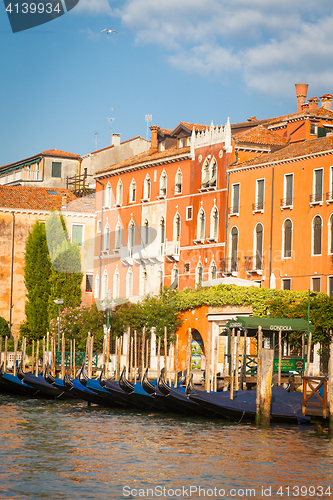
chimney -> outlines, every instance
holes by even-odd
[[[113,134],[112,137],[112,145],[115,146],[115,147],[120,145],[120,134]]]
[[[149,152],[149,154],[152,154],[158,151],[158,133],[159,127],[155,125],[150,127],[151,133],[151,144]]]
[[[327,110],[331,110],[331,105],[333,97],[331,94],[326,94],[322,96],[320,96],[321,102],[321,107],[327,109]]]
[[[318,108],[318,104],[319,100],[317,97],[313,97],[313,98],[308,99],[309,105],[309,110],[313,110]]]
[[[295,84],[297,101],[298,101],[298,108],[297,112],[301,112],[302,110],[302,104],[304,104],[306,99],[307,94],[308,84],[304,84],[298,83],[299,84]]]
[[[310,106],[310,104],[308,103],[303,103],[301,106],[301,110],[302,112],[305,111],[309,110]]]
[[[67,193],[64,193],[63,191],[62,196],[62,207],[65,207],[67,204],[67,197],[68,197]]]

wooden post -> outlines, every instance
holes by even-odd
[[[7,372],[7,365],[8,349],[8,337],[6,334],[5,339],[5,343],[4,360],[4,372]]]
[[[90,344],[90,369],[92,376],[93,374],[93,357],[94,341],[94,337],[95,336],[91,335]]]
[[[45,352],[45,335],[42,340],[42,351],[43,349],[42,356],[42,370],[43,378],[45,375],[45,363],[46,365],[45,360],[46,359]]]
[[[14,337],[14,360],[13,373],[15,377],[16,375],[17,370],[16,365],[17,356],[18,344],[18,338],[16,337]]]
[[[36,349],[36,363],[35,372],[35,376],[38,377],[39,363],[39,339],[37,340]]]
[[[175,389],[177,386],[177,380],[179,365],[179,336],[180,335],[176,334],[176,338],[175,353],[175,369],[174,384]]]
[[[188,333],[187,351],[186,358],[186,367],[187,373],[186,382],[186,386],[187,386],[189,381],[191,370],[191,365],[192,345],[192,337],[191,328],[189,328]]]
[[[135,329],[134,331],[134,380],[136,383],[137,371],[137,333]]]
[[[54,336],[53,341],[53,357],[52,355],[53,363],[53,375],[55,378],[56,372],[56,350],[57,352],[56,345],[56,340]]]
[[[260,325],[259,324],[258,331],[257,352],[257,362],[259,359],[259,355],[260,351],[262,348],[262,329]],[[260,385],[261,376],[260,369],[261,371],[261,366],[258,361],[257,364],[257,388],[259,383]]]
[[[130,338],[131,349],[130,366],[130,379],[133,380],[134,376],[133,374],[134,362],[133,356],[134,352],[133,339],[132,335]]]
[[[34,363],[35,347],[35,342],[36,341],[32,340],[32,349],[31,366],[31,373],[34,374]]]
[[[218,349],[219,341],[219,337],[218,334],[215,338],[214,355],[214,366],[213,391],[217,392],[217,374],[218,356]]]
[[[145,327],[143,327],[142,337],[142,341],[141,343],[142,347],[141,352],[141,369],[142,367],[141,376],[141,381],[144,374],[145,366]]]
[[[310,361],[311,349],[312,335],[312,331],[309,331],[308,345],[307,350],[307,358],[306,371],[305,375],[307,376],[309,375]]]
[[[171,355],[173,351],[174,353],[174,346],[173,342],[171,342],[169,348],[168,365],[168,371],[169,385],[171,388],[172,380],[172,374],[171,359]]]
[[[257,425],[262,426],[270,426],[270,412],[272,392],[272,380],[274,357],[274,350],[270,349],[260,349],[258,357],[258,366],[260,366],[260,381],[257,385],[256,403],[257,407],[256,420]]]
[[[126,375],[130,381],[130,372],[131,374],[130,367],[130,352],[131,346],[130,341],[131,343],[130,327],[128,327],[127,336],[127,343],[126,362]]]
[[[278,344],[279,356],[278,373],[278,386],[282,385],[281,384],[281,368],[282,350],[282,337],[281,339],[282,333],[280,329],[278,336]]]
[[[167,329],[168,328],[164,327],[164,359],[165,377],[165,378],[166,383],[168,379],[167,368]]]
[[[61,348],[61,378],[63,381],[63,379],[65,375],[65,336],[63,331],[62,335]]]
[[[328,403],[328,411],[329,427],[328,432],[331,437],[333,434],[333,339],[332,330],[330,330],[330,347],[328,367],[327,393]]]
[[[236,350],[235,369],[235,388],[237,392],[239,389],[239,365],[240,345],[240,330],[237,331]]]
[[[22,340],[22,366],[23,372],[25,372],[26,366],[25,360],[26,358],[26,337],[23,337]]]
[[[146,362],[145,364],[146,368],[149,368],[149,338],[147,338],[146,341],[146,351],[145,349],[146,355]]]
[[[247,331],[245,329],[244,331],[244,339],[243,348],[241,352],[240,371],[240,381],[239,386],[240,390],[243,390],[244,378],[246,377],[245,372],[245,366],[244,361],[246,358],[246,335]]]
[[[233,328],[232,331],[230,345],[230,397],[231,401],[233,399],[234,385],[234,362],[233,358],[234,354],[235,331],[235,328]]]
[[[46,343],[46,348],[47,364],[49,364],[49,332],[47,332]]]
[[[160,371],[161,370],[160,365],[160,357],[161,343],[161,339],[162,338],[158,337],[158,342],[157,359],[157,378],[159,377]]]
[[[54,361],[53,356],[53,344],[54,340],[52,336],[50,339],[50,343],[51,359],[50,367],[51,371],[51,374],[54,375],[53,372]]]
[[[205,389],[208,394],[210,391],[210,377],[211,373],[210,369],[211,359],[211,346],[210,331],[208,331],[207,346],[206,353],[206,357],[205,376]]]
[[[73,341],[74,340],[70,339],[70,368],[69,366],[70,372],[70,376],[72,376],[73,368]]]
[[[2,337],[0,337],[0,365],[2,365]]]

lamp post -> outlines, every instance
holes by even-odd
[[[110,323],[110,317],[112,317],[114,312],[116,308],[116,304],[114,300],[112,298],[112,292],[109,290],[106,295],[106,298],[102,301],[101,306],[101,310],[106,313],[106,318],[107,322],[106,326],[108,332],[109,329]]]
[[[63,305],[64,301],[64,299],[58,299],[54,300],[54,303],[58,305],[58,352],[60,349],[60,306]]]

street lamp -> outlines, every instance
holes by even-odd
[[[109,330],[110,322],[110,317],[112,317],[114,312],[116,308],[116,304],[114,300],[112,298],[112,292],[109,290],[106,295],[106,298],[101,302],[100,306],[102,311],[106,312],[107,322],[107,331]]]
[[[54,303],[58,305],[58,352],[60,349],[60,305],[63,305],[64,301],[64,299],[57,299],[53,301],[55,302]]]

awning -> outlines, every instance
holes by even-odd
[[[270,331],[281,331],[285,332],[292,331],[307,331],[309,326],[309,331],[313,331],[314,327],[305,320],[301,319],[271,318],[255,317],[248,317],[236,316],[236,320],[229,321],[226,325],[227,328],[234,328],[257,329],[260,325],[263,330]]]

